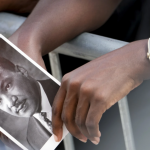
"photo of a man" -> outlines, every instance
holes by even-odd
[[[42,147],[52,135],[52,117],[51,119],[52,113],[52,106],[55,95],[59,87],[52,79],[40,80],[35,80],[30,74],[26,68],[12,62],[4,57],[0,57],[0,109],[4,114],[5,118],[1,119],[5,121],[1,122],[0,121],[0,125],[22,144],[30,150],[38,150],[42,148]],[[8,128],[8,123],[9,125],[11,121],[13,132],[11,131],[11,127]],[[20,136],[16,133],[21,131]]]

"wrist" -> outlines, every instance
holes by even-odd
[[[31,58],[42,67],[45,69],[46,69],[44,62],[42,58],[41,50],[41,46],[39,42],[36,41],[36,38],[33,39],[31,34],[30,36],[29,34],[27,35],[26,33],[21,35],[22,34],[16,33],[15,33],[8,39],[14,44],[21,50]]]
[[[131,62],[131,64],[129,64],[133,67],[131,67],[134,73],[135,78],[136,78],[143,81],[143,80],[147,80],[150,79],[150,62],[148,58],[147,59],[148,45],[148,39],[144,40],[142,40],[131,43],[131,46],[129,50],[130,50],[132,54],[132,58],[130,58]]]
[[[41,45],[36,39],[35,37],[34,39],[33,33],[27,32],[21,30],[21,33],[20,30],[17,30],[16,32],[9,37],[9,40],[14,44],[25,53],[29,55],[34,55],[32,56],[36,55],[41,56]]]

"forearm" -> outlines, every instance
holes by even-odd
[[[146,39],[144,40],[136,41],[131,43],[120,49],[122,51],[123,51],[122,57],[124,58],[124,57],[128,58],[128,62],[127,63],[125,59],[123,62],[124,63],[126,62],[128,68],[127,72],[128,71],[132,72],[130,74],[134,76],[130,76],[134,79],[135,77],[135,80],[138,79],[143,81],[146,80],[150,79],[150,62],[148,58],[147,59],[148,45],[148,39]],[[120,63],[122,63],[121,58],[120,59]]]
[[[14,33],[10,39],[22,50],[26,53],[37,53],[43,55],[51,51],[60,45],[69,40],[70,40],[81,33],[85,31],[90,31],[95,29],[99,27],[106,22],[106,21],[110,16],[118,5],[121,0],[93,0],[95,1],[87,0],[80,1],[76,0],[41,0],[37,5],[31,14],[27,19],[23,25]]]

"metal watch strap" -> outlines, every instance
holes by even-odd
[[[148,40],[148,48],[147,57],[150,61],[150,37]]]

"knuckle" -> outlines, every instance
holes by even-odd
[[[85,124],[83,120],[78,118],[76,118],[75,121],[76,125],[81,128],[85,126]]]
[[[70,81],[70,88],[74,88],[72,89],[77,88],[78,88],[79,84],[80,86],[80,81],[77,79],[72,79],[74,80]]]
[[[108,94],[105,94],[107,93],[102,90],[97,90],[99,91],[95,92],[94,99],[96,102],[101,102],[99,103],[105,104],[106,102],[106,100],[108,96]]]
[[[80,92],[83,94],[88,94],[92,92],[92,88],[91,88],[90,84],[89,84],[85,82],[84,85],[83,83],[80,89]]]
[[[68,73],[64,75],[62,79],[62,84],[64,84],[64,83],[68,82],[69,78],[70,78],[70,74]]]
[[[105,102],[106,96],[107,95],[103,92],[102,92],[98,95],[98,98],[101,102]]]
[[[94,121],[91,117],[90,120],[89,118],[86,122],[86,127],[89,129],[94,129],[96,125],[95,119]]]
[[[99,98],[95,99],[94,98],[94,103],[101,106],[105,106],[106,104],[106,99],[102,99]]]
[[[99,95],[95,97],[93,101],[95,105],[98,105],[100,109],[103,113],[107,110],[108,100],[107,102],[107,97],[105,95],[101,94],[99,94]],[[92,119],[92,118],[91,117],[91,119]]]
[[[71,134],[77,138],[79,138],[81,134],[79,130],[75,129],[76,130],[70,131]]]
[[[57,108],[52,107],[52,112],[53,116],[58,117],[59,116],[59,112],[58,112]]]
[[[66,124],[70,123],[69,122],[69,119],[66,115],[62,114],[61,117],[62,121]]]

